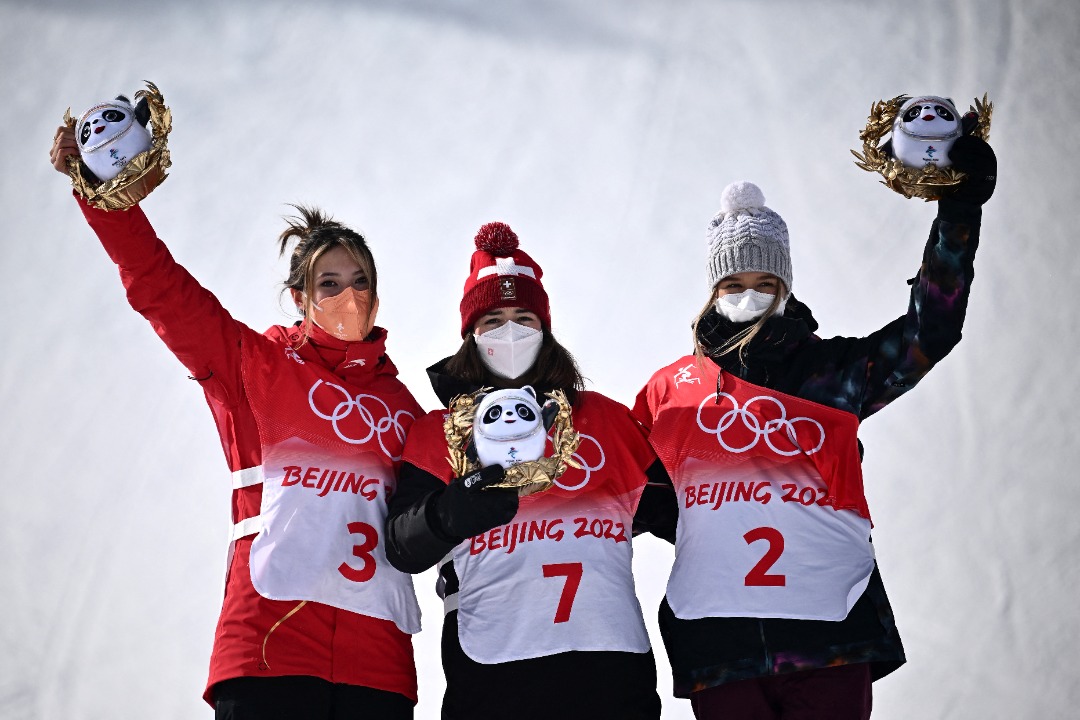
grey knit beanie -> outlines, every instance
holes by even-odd
[[[720,212],[712,219],[707,232],[707,269],[710,291],[725,277],[747,271],[770,273],[782,279],[790,293],[793,279],[787,226],[778,214],[764,205],[764,195],[756,185],[746,180],[729,184],[722,193]]]

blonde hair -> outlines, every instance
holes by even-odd
[[[694,354],[700,367],[706,357],[720,357],[734,352],[738,354],[739,361],[743,363],[746,349],[760,332],[766,323],[775,313],[780,304],[789,293],[783,280],[778,278],[779,288],[772,302],[763,315],[756,320],[753,324],[727,340],[723,345],[710,351],[703,346],[698,333],[700,323],[710,311],[714,309],[715,301],[717,297],[715,287],[711,296],[697,316],[692,325]]]

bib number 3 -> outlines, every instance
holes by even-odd
[[[768,572],[781,556],[784,550],[785,543],[783,535],[776,528],[766,527],[761,527],[748,531],[743,537],[748,545],[760,540],[767,541],[768,547],[764,555],[745,577],[744,586],[757,586],[780,587],[786,585],[786,575],[780,574],[772,574]]]
[[[359,583],[369,581],[376,573],[376,562],[372,552],[378,545],[379,538],[377,530],[371,525],[361,522],[352,522],[347,525],[350,534],[360,536],[362,539],[360,543],[353,546],[352,551],[353,556],[363,561],[362,567],[356,568],[344,561],[338,568],[339,572],[348,580]]]

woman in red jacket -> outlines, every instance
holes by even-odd
[[[223,605],[216,633],[205,699],[216,708],[217,718],[411,718],[416,698],[416,676],[410,634],[419,630],[419,613],[410,578],[387,563],[381,531],[408,429],[421,410],[385,352],[386,331],[373,325],[378,305],[376,268],[364,237],[316,210],[303,207],[279,238],[281,254],[293,243],[287,289],[303,319],[291,327],[275,326],[260,334],[238,321],[173,258],[139,207],[105,213],[79,200],[81,210],[119,270],[130,304],[143,315],[204,391],[215,420],[232,477],[233,532]],[[78,152],[72,129],[59,128],[50,155],[55,168],[65,173],[67,157]]]

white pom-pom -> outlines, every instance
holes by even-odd
[[[721,198],[721,211],[727,213],[744,209],[760,208],[764,207],[765,199],[763,194],[759,187],[748,181],[739,181],[730,184],[724,189]]]

